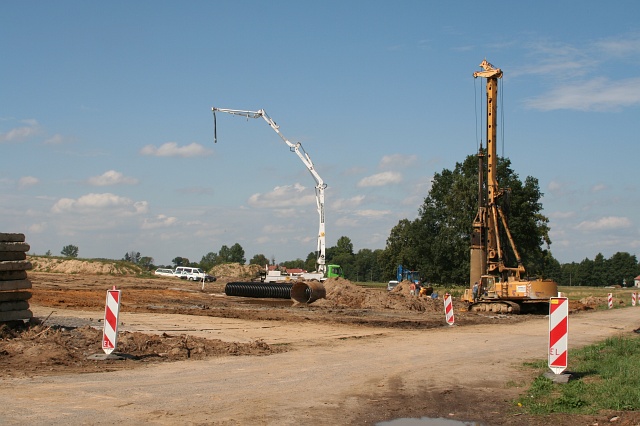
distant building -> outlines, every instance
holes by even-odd
[[[635,287],[639,287],[640,289],[640,275],[634,278],[634,285]]]

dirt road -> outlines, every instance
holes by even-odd
[[[541,317],[515,323],[508,322],[489,325],[471,325],[419,330],[368,327],[351,324],[319,324],[289,321],[280,323],[238,319],[228,322],[216,317],[190,318],[166,313],[160,322],[157,314],[139,313],[122,321],[153,333],[170,325],[230,340],[261,338],[268,343],[287,346],[288,352],[265,356],[225,357],[157,364],[125,371],[26,378],[7,378],[0,380],[0,418],[4,424],[121,424],[312,425],[365,424],[387,419],[426,416],[478,421],[488,425],[548,424],[550,419],[521,416],[509,403],[522,389],[531,372],[520,367],[524,360],[545,359],[546,353],[548,319]],[[576,347],[622,333],[628,333],[640,327],[640,309],[629,308],[576,314],[570,317],[570,347]],[[605,418],[558,416],[553,418],[553,424],[591,424]],[[620,424],[636,424],[640,418],[633,414],[621,416]]]

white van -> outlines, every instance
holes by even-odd
[[[185,279],[195,281],[201,280],[205,278],[205,274],[203,270],[199,268],[189,267],[176,267],[174,272],[174,276],[181,279]]]

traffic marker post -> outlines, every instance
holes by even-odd
[[[116,349],[117,343],[118,317],[119,317],[120,299],[121,291],[117,290],[113,285],[113,289],[107,291],[105,312],[103,333],[102,344],[102,348],[107,355],[111,354]]]
[[[632,295],[632,306],[636,306],[638,294],[635,292],[633,292]]]
[[[608,293],[608,308],[611,309],[613,308],[613,297],[612,293]]]
[[[455,321],[451,295],[447,293],[445,293],[444,298],[444,302],[445,316],[446,322],[450,325],[454,325]]]
[[[568,335],[568,298],[564,297],[551,297],[549,307],[549,348],[548,364],[550,369],[557,375],[562,373],[567,367]]]

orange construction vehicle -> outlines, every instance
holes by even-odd
[[[498,79],[502,78],[503,72],[485,60],[479,65],[483,70],[474,73],[474,78],[481,77],[486,79],[486,138],[487,142],[486,159],[481,143],[478,155],[479,166],[478,177],[478,210],[474,220],[471,241],[470,287],[466,289],[462,299],[469,303],[469,310],[514,313],[548,310],[549,298],[557,295],[557,283],[551,280],[534,279],[530,280],[524,279],[525,269],[509,229],[505,215],[500,206],[499,201],[509,190],[500,187],[497,178],[497,160],[496,147],[497,125],[497,105]],[[506,253],[507,243],[511,249],[517,263],[514,267],[506,265]],[[487,179],[483,178],[486,160]],[[501,235],[506,236],[505,241],[501,241]]]

